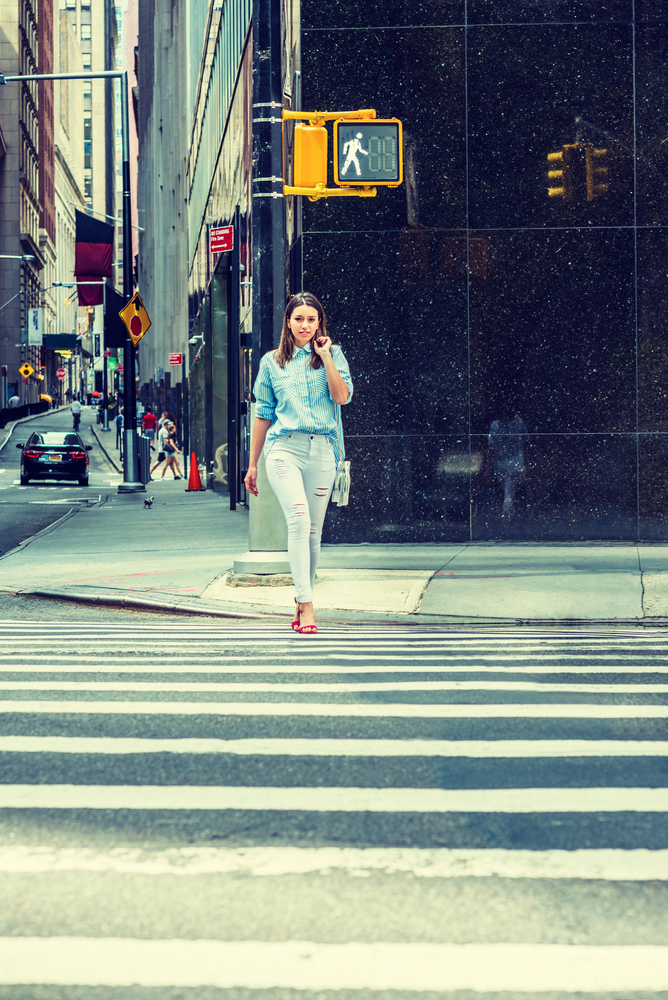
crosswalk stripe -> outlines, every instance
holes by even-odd
[[[342,693],[375,692],[383,693],[402,692],[514,691],[519,692],[610,694],[668,694],[668,685],[619,683],[613,684],[568,684],[546,681],[538,683],[495,679],[483,681],[431,681],[335,683],[304,682],[296,683],[211,682],[207,681],[196,682],[94,681],[0,681],[0,691],[85,691],[96,692],[119,691],[186,693],[200,692],[241,693]]]
[[[163,753],[186,754],[223,754],[251,756],[360,757],[530,758],[663,757],[668,755],[668,741],[602,740],[461,740],[373,739],[239,739],[235,740],[190,738],[174,739],[153,739],[139,738],[0,736],[0,753],[47,753],[124,755]]]
[[[610,719],[668,719],[668,705],[623,705],[563,703],[540,704],[422,704],[390,703],[374,704],[340,703],[191,701],[187,702],[151,701],[110,701],[0,700],[0,714],[181,715],[195,715],[277,717],[300,716],[304,717],[415,718],[565,718]]]
[[[33,873],[67,871],[112,872],[152,876],[171,875],[181,876],[227,874],[243,874],[258,877],[275,877],[289,875],[327,874],[334,870],[357,877],[374,873],[409,874],[415,878],[438,879],[446,878],[591,879],[606,881],[668,881],[668,850],[626,850],[614,849],[546,850],[370,848],[335,848],[251,847],[236,849],[190,847],[148,852],[128,846],[105,851],[91,848],[66,848],[51,846],[13,845],[0,848],[0,871]]]
[[[70,674],[83,673],[89,674],[120,673],[142,674],[153,673],[167,674],[172,673],[185,674],[189,673],[217,675],[232,674],[273,674],[328,675],[389,674],[393,673],[412,674],[481,674],[505,678],[509,675],[562,675],[583,677],[600,674],[622,675],[656,675],[666,671],[656,666],[606,666],[588,664],[580,666],[517,666],[502,668],[484,665],[471,665],[415,666],[412,659],[403,664],[382,663],[377,665],[357,666],[334,664],[286,662],[270,666],[231,659],[224,663],[212,664],[209,659],[202,657],[202,663],[198,662],[196,655],[180,658],[167,657],[159,661],[147,659],[137,662],[126,657],[117,659],[101,657],[92,663],[86,660],[81,663],[73,662],[72,656],[50,656],[48,663],[24,662],[17,658],[10,660],[0,660],[0,671],[4,666],[5,672]]]
[[[668,989],[668,947],[647,945],[607,946],[532,944],[450,944],[387,942],[328,944],[300,941],[141,940],[98,938],[0,938],[0,984],[43,984],[97,986],[195,987],[200,986],[255,989],[433,991],[471,990],[481,992],[578,991],[582,992],[660,990]]]
[[[7,785],[0,785],[0,808],[19,809],[237,810],[260,811],[429,813],[529,813],[668,812],[668,788],[633,788],[623,787],[468,789],[321,787],[302,787],[107,785]]]

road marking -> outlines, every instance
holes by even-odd
[[[663,757],[668,755],[668,741],[562,740],[502,740],[478,741],[351,739],[244,739],[233,740],[192,738],[176,739],[149,739],[137,738],[0,736],[0,753],[51,753],[119,755],[163,753],[190,754],[225,754],[243,756],[366,757],[434,757],[457,758],[555,758],[640,757]]]
[[[456,666],[426,667],[409,665],[342,666],[335,664],[288,663],[259,666],[240,658],[228,658],[224,664],[211,664],[211,653],[194,653],[188,657],[169,656],[160,661],[142,660],[130,660],[126,657],[98,657],[94,662],[73,663],[71,655],[48,654],[48,663],[23,661],[20,657],[0,658],[0,673],[84,673],[91,674],[118,673],[147,674],[192,673],[213,675],[236,674],[325,674],[335,676],[399,673],[412,674],[485,674],[502,678],[508,674],[549,675],[561,674],[586,676],[600,674],[633,675],[648,675],[666,674],[666,670],[655,667],[588,667],[579,669],[571,667],[530,667],[502,668],[486,666]]]
[[[668,947],[647,945],[598,946],[526,944],[443,944],[390,942],[327,944],[299,941],[134,940],[119,938],[0,937],[0,984],[167,987],[174,986],[260,989],[413,991],[544,992],[658,991],[668,989]]]
[[[0,681],[0,691],[87,691],[96,692],[119,691],[155,692],[284,693],[305,693],[410,692],[507,691],[552,693],[631,694],[647,693],[658,694],[668,693],[668,684],[561,684],[547,681],[539,683],[500,680],[481,681],[416,681],[339,683],[304,682],[300,683],[214,682],[192,682],[50,681]]]
[[[203,702],[133,701],[125,702],[0,700],[0,714],[34,714],[184,715],[252,716],[289,717],[293,716],[314,717],[417,718],[539,718],[632,719],[668,719],[668,705],[607,705],[560,703],[542,704],[422,704],[388,703],[379,704],[357,703],[342,704],[286,702]]]
[[[177,848],[160,851],[144,850],[130,846],[113,848],[107,852],[91,848],[70,848],[28,845],[0,846],[0,871],[15,873],[40,873],[60,871],[114,872],[124,874],[193,876],[207,874],[244,874],[259,877],[271,877],[342,871],[353,877],[400,874],[421,878],[493,877],[519,879],[592,879],[608,881],[668,881],[668,850],[557,850],[541,851],[490,849],[319,848],[265,847],[232,849],[218,848]]]
[[[668,788],[630,788],[622,787],[469,789],[462,790],[406,788],[308,787],[85,785],[8,785],[0,785],[0,808],[23,809],[229,810],[268,811],[423,813],[527,813],[668,812]]]

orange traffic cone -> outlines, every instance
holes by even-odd
[[[185,492],[203,491],[206,489],[202,484],[200,476],[195,452],[192,452],[190,466],[190,470],[188,486]]]

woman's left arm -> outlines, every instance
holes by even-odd
[[[350,394],[350,390],[348,385],[338,370],[334,361],[331,350],[332,342],[330,337],[313,340],[313,347],[316,352],[322,359],[328,382],[329,391],[335,403],[341,405],[346,403]]]

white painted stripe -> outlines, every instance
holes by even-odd
[[[407,874],[419,878],[493,877],[519,879],[592,879],[608,881],[668,881],[668,850],[562,850],[540,851],[491,849],[319,848],[267,847],[228,849],[218,847],[182,848],[154,851],[125,846],[102,851],[92,848],[67,848],[52,846],[15,845],[0,847],[0,871],[12,873],[39,873],[65,871],[112,872],[122,874],[195,876],[213,874],[244,874],[259,877],[277,877],[288,875],[328,874],[336,870],[357,877],[360,873]]]
[[[660,694],[668,693],[668,685],[656,684],[578,684],[543,682],[508,681],[503,679],[480,681],[415,681],[339,683],[335,682],[267,683],[245,682],[136,682],[106,681],[0,681],[0,691],[80,691],[103,692],[109,691],[160,692],[283,693],[339,693],[413,691],[435,692],[442,691],[517,691],[554,693],[635,694],[645,693]]]
[[[66,848],[51,846],[17,845],[0,847],[0,871],[12,873],[40,873],[66,871],[113,872],[121,874],[193,876],[215,874],[242,874],[258,877],[277,877],[288,875],[328,874],[336,870],[356,877],[362,874],[407,874],[417,878],[493,877],[519,879],[593,879],[607,881],[668,881],[668,850],[616,850],[612,849],[563,851],[374,848],[319,848],[265,847],[232,849],[218,848],[177,848],[160,851],[143,850],[132,846],[117,847],[105,852],[90,848]]]
[[[668,788],[529,788],[452,790],[411,788],[302,787],[83,785],[8,785],[0,785],[0,808],[27,809],[124,809],[293,811],[419,813],[479,812],[484,813],[651,812],[668,812]]]
[[[0,753],[50,753],[118,755],[156,753],[197,754],[224,754],[250,756],[361,757],[435,757],[458,758],[534,758],[663,757],[668,755],[668,741],[558,740],[475,741],[352,739],[167,739],[5,736],[0,738]]]
[[[221,702],[113,701],[109,702],[89,701],[7,701],[0,700],[0,714],[20,714],[205,715],[253,717],[363,717],[386,718],[587,718],[668,719],[668,705],[607,705],[559,703],[549,704],[409,704],[395,703],[373,704],[335,704],[288,702]]]
[[[257,658],[250,664],[233,661],[212,664],[209,656],[200,663],[194,657],[156,661],[100,658],[94,662],[75,663],[70,657],[49,657],[49,663],[26,664],[14,659],[6,671],[0,669],[0,673],[38,673],[61,674],[81,673],[92,674],[119,673],[146,674],[192,673],[213,675],[238,674],[248,675],[259,674],[316,674],[339,675],[408,673],[427,674],[487,674],[502,678],[508,675],[555,675],[560,674],[586,676],[600,674],[629,675],[645,675],[668,674],[668,664],[664,670],[654,666],[548,666],[520,666],[456,665],[416,666],[413,658],[405,664],[382,664],[367,666],[297,663],[280,664],[273,660],[271,665],[257,666]],[[59,667],[53,663],[61,658],[64,664]]]
[[[187,940],[144,940],[101,938],[46,938],[0,937],[0,980],[1,984],[168,987],[172,986],[265,989],[278,988],[304,990],[386,990],[411,992],[469,990],[480,992],[541,992],[662,991],[668,988],[668,947],[647,945],[607,946],[524,944],[441,944],[390,942],[327,944],[298,941],[283,942]]]
[[[262,650],[293,656],[329,655],[352,658],[357,654],[341,648],[342,640],[360,646],[361,654],[368,653],[383,656],[395,651],[405,656],[412,650],[414,655],[430,654],[447,655],[457,658],[507,660],[531,656],[543,660],[570,658],[575,659],[599,658],[604,655],[612,659],[634,659],[649,655],[658,659],[668,657],[668,644],[656,647],[623,649],[606,646],[600,649],[566,648],[524,646],[510,647],[504,644],[500,649],[494,646],[472,650],[471,645],[460,649],[446,643],[423,643],[408,637],[400,643],[384,641],[378,638],[363,643],[362,637],[352,635],[331,641],[311,636],[308,645],[303,637],[274,642],[266,639]],[[27,636],[19,642],[29,643],[32,648],[43,648],[48,653],[53,649],[54,641],[58,642],[59,649],[71,649],[72,655],[81,655],[82,642],[91,649],[103,642],[113,643],[114,650],[123,650],[154,653],[156,642],[146,639],[128,640],[112,637],[92,640],[90,634],[86,636],[73,636],[40,640]],[[247,635],[232,642],[222,638],[216,641],[194,635],[190,638],[170,639],[169,655],[190,651],[205,655],[207,651],[220,651],[221,645],[232,654],[236,649],[246,654],[250,643],[262,641],[261,636]]]

